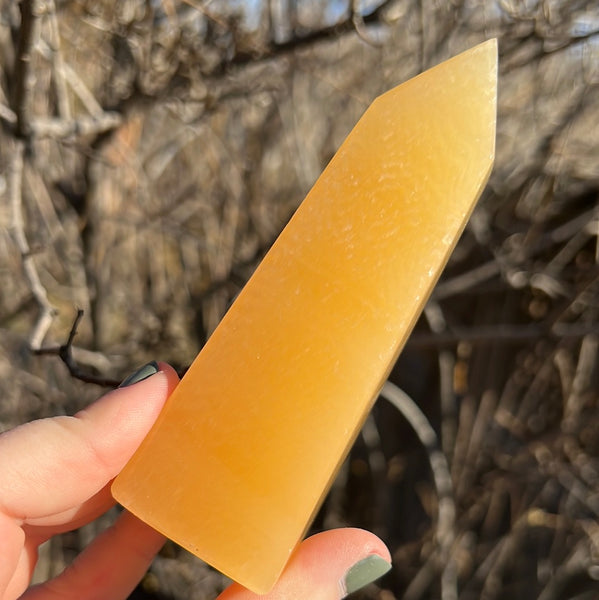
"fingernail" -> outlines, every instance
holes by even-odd
[[[361,560],[351,567],[341,582],[343,597],[360,589],[379,578],[391,569],[391,564],[380,556],[373,554]]]
[[[155,361],[151,361],[124,379],[118,387],[121,388],[129,386],[144,380],[150,377],[160,371],[159,365]]]

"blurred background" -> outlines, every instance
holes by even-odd
[[[424,314],[393,371],[384,399],[379,399],[314,524],[314,530],[347,525],[364,527],[379,534],[391,547],[395,568],[382,580],[354,596],[363,599],[589,599],[599,597],[599,379],[597,362],[599,323],[599,5],[594,0],[353,0],[0,0],[0,431],[38,417],[74,413],[149,359],[168,360],[183,373],[352,126],[377,95],[449,57],[491,37],[498,37],[500,65],[497,158],[491,180]],[[174,545],[168,543],[135,593],[134,598],[210,600],[228,583],[223,577]],[[42,580],[60,571],[114,516],[113,511],[95,523],[49,542],[43,548],[36,577]],[[83,311],[74,339],[67,345],[79,309]],[[431,426],[437,434],[434,443],[425,434]]]

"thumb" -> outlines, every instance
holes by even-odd
[[[269,594],[259,596],[237,584],[233,584],[219,596],[218,600],[303,600],[307,598],[314,600],[339,600],[379,578],[391,568],[391,558],[388,550],[382,541],[373,534],[360,529],[344,528],[316,534],[300,544],[274,588]]]

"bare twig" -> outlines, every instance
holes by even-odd
[[[562,391],[562,395],[565,400],[569,396],[574,376],[575,369],[571,354],[564,348],[559,348],[554,355],[554,362],[559,372]]]
[[[31,71],[32,50],[39,36],[40,24],[39,17],[43,9],[42,3],[35,0],[24,0],[20,3],[21,21],[17,52],[15,56],[13,106],[16,119],[14,132],[18,139],[14,139],[14,148],[9,167],[8,186],[12,215],[12,231],[21,255],[23,271],[36,301],[40,308],[40,313],[29,339],[30,346],[34,351],[40,348],[57,310],[50,302],[46,291],[42,284],[26,237],[22,210],[23,190],[22,192],[26,139],[30,135],[31,123],[29,114],[31,90],[34,80]]]
[[[40,26],[39,16],[42,10],[42,3],[38,0],[23,0],[20,4],[21,22],[14,71],[15,84],[13,98],[13,106],[16,116],[16,123],[15,132],[17,136],[24,137],[29,133],[30,119],[29,115],[30,105],[30,94],[34,81],[31,70],[32,50],[39,36]]]
[[[355,0],[352,3],[352,22],[358,36],[366,43],[374,47],[382,48],[384,45],[383,41],[378,39],[370,32],[366,26],[363,15],[360,12],[360,8],[357,1]]]
[[[0,103],[0,117],[3,121],[11,126],[15,125],[17,121],[17,117],[15,112],[3,103]]]
[[[64,76],[71,89],[89,113],[97,117],[103,115],[103,109],[92,93],[82,80],[75,70],[67,63],[63,63]]]
[[[441,443],[443,451],[449,462],[451,462],[455,445],[457,426],[457,412],[456,396],[454,392],[453,380],[455,364],[455,354],[447,349],[438,352],[440,397],[441,403]],[[437,334],[446,330],[447,326],[443,312],[438,302],[430,300],[423,311],[432,331]]]
[[[591,385],[592,375],[596,366],[597,356],[599,348],[599,338],[594,335],[588,335],[583,338],[580,350],[579,358],[569,394],[566,399],[564,411],[563,427],[565,431],[571,432],[576,430],[581,413],[586,399],[586,395]]]
[[[536,370],[533,378],[520,400],[518,408],[515,412],[515,420],[524,425],[535,411],[542,399],[545,399],[545,393],[549,385],[554,368],[553,355],[546,357]]]
[[[433,294],[434,299],[439,300],[453,296],[471,290],[477,285],[486,281],[500,274],[501,270],[497,260],[492,260],[463,274],[441,282],[435,287]]]
[[[467,341],[473,344],[494,343],[516,343],[544,338],[557,340],[581,338],[590,334],[599,334],[599,324],[594,322],[584,323],[528,324],[524,325],[503,324],[497,325],[481,325],[469,327],[452,327],[451,331],[439,333],[414,333],[407,342],[410,347],[438,347],[456,344],[461,341]]]
[[[402,595],[402,600],[417,600],[425,596],[433,581],[438,572],[438,556],[433,552],[427,558],[416,574],[411,580],[409,585]]]
[[[22,188],[24,164],[25,144],[23,140],[14,140],[14,146],[9,167],[8,178],[8,187],[12,216],[12,231],[21,255],[23,271],[36,301],[40,308],[40,313],[29,339],[29,345],[34,350],[38,350],[41,346],[47,332],[56,313],[56,309],[49,301],[47,293],[41,282],[25,233],[22,209]]]
[[[481,600],[493,600],[498,597],[502,597],[502,579],[509,563],[517,553],[522,544],[526,531],[534,527],[545,527],[553,525],[550,515],[546,515],[540,508],[530,508],[521,514],[507,535],[500,541],[489,555],[490,563],[485,565],[488,569],[484,579],[484,584],[480,596]]]
[[[64,239],[65,233],[63,225],[59,216],[56,211],[47,187],[40,173],[32,169],[26,169],[24,175],[24,182],[30,192],[32,199],[35,199],[40,214],[47,230],[50,233],[52,241],[60,238]]]
[[[51,137],[55,139],[62,139],[83,136],[97,135],[118,127],[122,121],[122,117],[119,113],[113,112],[106,112],[101,115],[82,116],[76,119],[48,118],[38,118],[31,122],[31,134],[37,137]]]
[[[393,383],[387,381],[384,385],[380,395],[397,408],[408,422],[425,448],[429,461],[438,498],[438,511],[437,534],[439,564],[442,570],[441,585],[441,600],[452,600],[457,597],[457,580],[455,568],[451,554],[451,548],[455,539],[455,524],[456,512],[451,477],[446,457],[439,448],[437,435],[424,414],[411,398]]]
[[[65,79],[65,74],[64,63],[61,50],[60,35],[55,2],[54,0],[46,0],[48,18],[51,32],[49,45],[52,53],[53,71],[53,79],[57,97],[58,113],[61,118],[67,120],[71,118],[71,109]]]
[[[454,448],[453,459],[451,464],[452,474],[452,481],[456,483],[455,488],[455,495],[458,501],[460,500],[460,491],[461,487],[459,483],[464,469],[467,465],[467,461],[468,451],[470,447],[470,440],[477,413],[475,399],[470,395],[466,395],[460,403],[456,441]]]
[[[26,148],[30,146],[35,136],[42,137],[64,138],[79,135],[98,134],[115,127],[121,122],[121,116],[115,113],[103,113],[102,115],[72,119],[64,77],[64,65],[60,51],[60,41],[54,1],[22,0],[20,4],[21,20],[14,70],[14,86],[12,96],[12,108],[1,106],[0,117],[12,126],[15,137],[8,172],[8,192],[12,216],[12,232],[21,255],[22,267],[32,293],[41,311],[28,340],[32,350],[40,351],[46,335],[57,311],[50,301],[47,292],[42,283],[26,236],[23,212],[23,183],[25,168]],[[31,114],[31,91],[35,81],[35,75],[31,67],[33,50],[38,42],[41,28],[40,17],[45,12],[49,17],[51,33],[49,46],[52,52],[59,118],[33,118]],[[71,356],[71,347],[67,344],[67,354]]]
[[[580,540],[566,561],[557,568],[552,578],[551,578],[538,597],[538,600],[559,600],[563,598],[567,585],[574,580],[579,579],[581,576],[588,575],[588,570],[592,565],[588,540],[584,539]]]
[[[86,383],[90,383],[105,387],[117,387],[121,381],[110,378],[99,376],[84,372],[77,363],[73,356],[73,343],[77,333],[78,326],[84,314],[84,310],[78,310],[66,343],[59,346],[39,348],[34,351],[38,355],[58,355],[67,368],[71,376]]]
[[[477,412],[467,439],[467,449],[463,458],[463,465],[457,465],[462,467],[458,477],[456,477],[456,497],[459,499],[470,489],[476,474],[477,463],[485,444],[486,437],[488,433],[488,429],[493,419],[493,414],[497,405],[497,400],[496,395],[492,390],[488,390],[482,396]]]

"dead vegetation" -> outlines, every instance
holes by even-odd
[[[395,567],[389,576],[360,595],[364,598],[556,599],[597,597],[599,574],[599,416],[598,412],[599,208],[599,17],[593,1],[483,2],[379,2],[362,11],[358,2],[333,15],[334,3],[259,2],[244,17],[239,4],[196,0],[24,1],[0,5],[0,429],[42,416],[73,412],[103,391],[70,376],[57,354],[68,339],[78,308],[85,312],[70,350],[77,366],[87,376],[114,383],[139,363],[158,357],[181,367],[189,364],[259,260],[366,106],[377,94],[487,37],[500,38],[500,91],[496,166],[486,193],[391,378],[419,406],[426,419],[393,387],[386,388],[314,526],[358,525],[374,530],[391,545]],[[199,562],[169,544],[155,563],[138,593],[163,598],[213,598],[226,582]],[[44,548],[38,576],[55,574],[110,518],[54,541]]]

